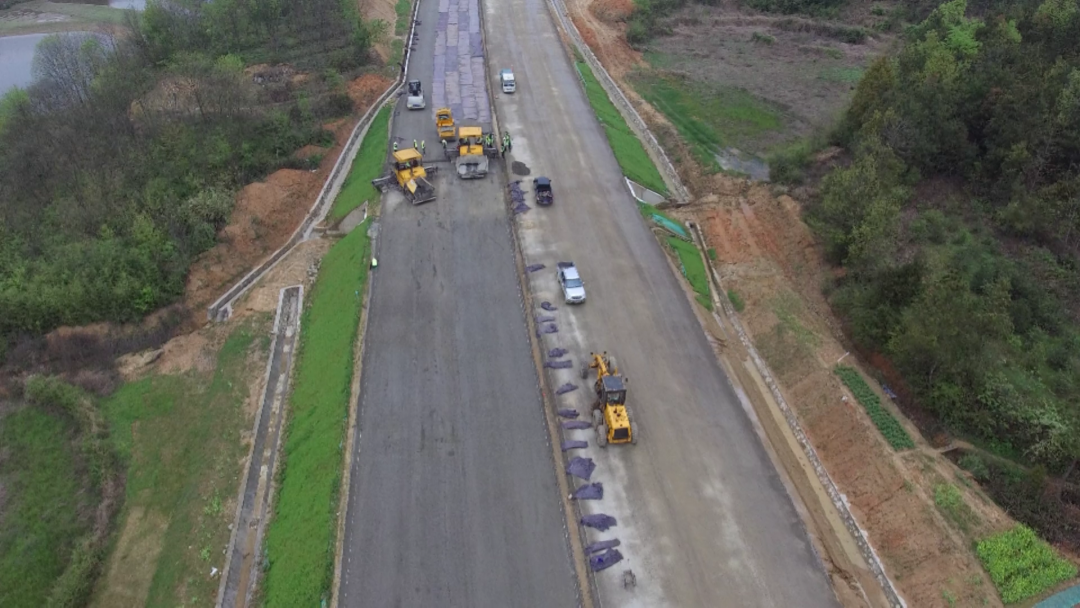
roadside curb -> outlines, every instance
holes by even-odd
[[[697,223],[687,222],[695,243],[702,252],[704,261],[709,269],[711,283],[716,292],[715,302],[720,304],[725,318],[734,329],[740,341],[782,413],[784,418],[810,463],[819,481],[827,492],[834,507],[839,513],[848,531],[858,546],[863,557],[890,604],[895,608],[906,608],[906,604],[896,591],[864,532],[855,519],[848,506],[846,499],[837,487],[817,455],[816,451],[803,431],[797,416],[789,406],[766,364],[759,354],[743,328],[735,310],[725,301],[723,285],[712,261],[706,254],[705,240]]]

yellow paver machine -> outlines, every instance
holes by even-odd
[[[423,158],[419,151],[414,148],[393,151],[390,174],[373,180],[372,184],[382,192],[391,185],[396,183],[411,203],[415,205],[435,200],[436,196],[435,188],[427,178],[437,172],[437,167],[433,166],[425,167],[422,163]]]

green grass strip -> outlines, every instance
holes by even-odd
[[[381,176],[386,165],[386,154],[388,143],[389,117],[392,107],[387,105],[378,112],[364,137],[353,163],[328,215],[328,223],[333,224],[339,221],[366,201],[376,202],[380,196],[377,189],[370,182]]]
[[[914,448],[915,444],[909,435],[896,418],[883,407],[878,396],[869,386],[858,371],[848,366],[837,366],[834,371],[851,391],[866,411],[875,425],[892,447],[896,450],[904,450]]]
[[[6,454],[0,465],[0,477],[4,482],[7,498],[0,524],[0,606],[44,606],[50,590],[69,562],[76,541],[90,529],[90,522],[79,516],[79,509],[92,509],[93,505],[80,497],[82,487],[76,474],[76,449],[69,438],[75,432],[72,420],[60,413],[50,413],[30,405],[4,417],[0,429],[0,443]]]
[[[410,0],[398,0],[395,5],[396,20],[395,23],[395,36],[401,36],[407,33],[409,25],[409,18],[412,6]]]
[[[713,307],[710,296],[709,280],[701,253],[694,244],[675,237],[668,237],[667,241],[676,253],[681,263],[683,273],[697,294],[695,298],[702,306],[711,311]]]
[[[586,62],[578,61],[576,65],[583,81],[588,99],[603,128],[617,161],[626,177],[658,193],[666,195],[667,189],[659,172],[640,141],[629,127],[596,78]]]
[[[314,289],[302,319],[302,334],[289,409],[291,417],[285,442],[275,514],[265,539],[269,566],[263,587],[266,607],[271,608],[317,607],[329,595],[333,576],[336,517],[345,432],[354,362],[353,349],[357,334],[369,265],[370,245],[365,221],[334,246],[323,259]]]
[[[1052,547],[1042,540],[1029,527],[1018,525],[1011,529],[977,542],[976,551],[1005,604],[1012,604],[1039,594],[1077,576],[1077,566],[1058,556]]]

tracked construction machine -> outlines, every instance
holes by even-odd
[[[427,177],[437,172],[437,167],[433,166],[425,167],[422,163],[423,157],[415,148],[393,151],[391,166],[391,174],[373,180],[372,184],[381,192],[394,183],[400,188],[410,202],[415,205],[436,200],[436,190]]]
[[[596,400],[593,405],[592,418],[596,432],[598,445],[605,448],[608,443],[617,444],[636,444],[637,435],[629,408],[626,404],[626,399],[628,380],[619,375],[616,359],[605,352],[600,354],[590,353],[590,361],[581,365],[581,379],[587,379],[591,370],[596,370],[596,378],[594,385]]]

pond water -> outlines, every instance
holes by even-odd
[[[729,148],[713,154],[717,161],[724,170],[747,175],[754,181],[769,181],[770,172],[768,164],[762,159],[733,148]]]
[[[36,46],[47,34],[29,34],[16,36],[0,37],[0,95],[6,94],[10,89],[16,86],[24,87],[30,84],[32,80],[32,63]]]
[[[145,10],[147,0],[108,0],[108,6],[112,8],[129,9],[140,11]]]

